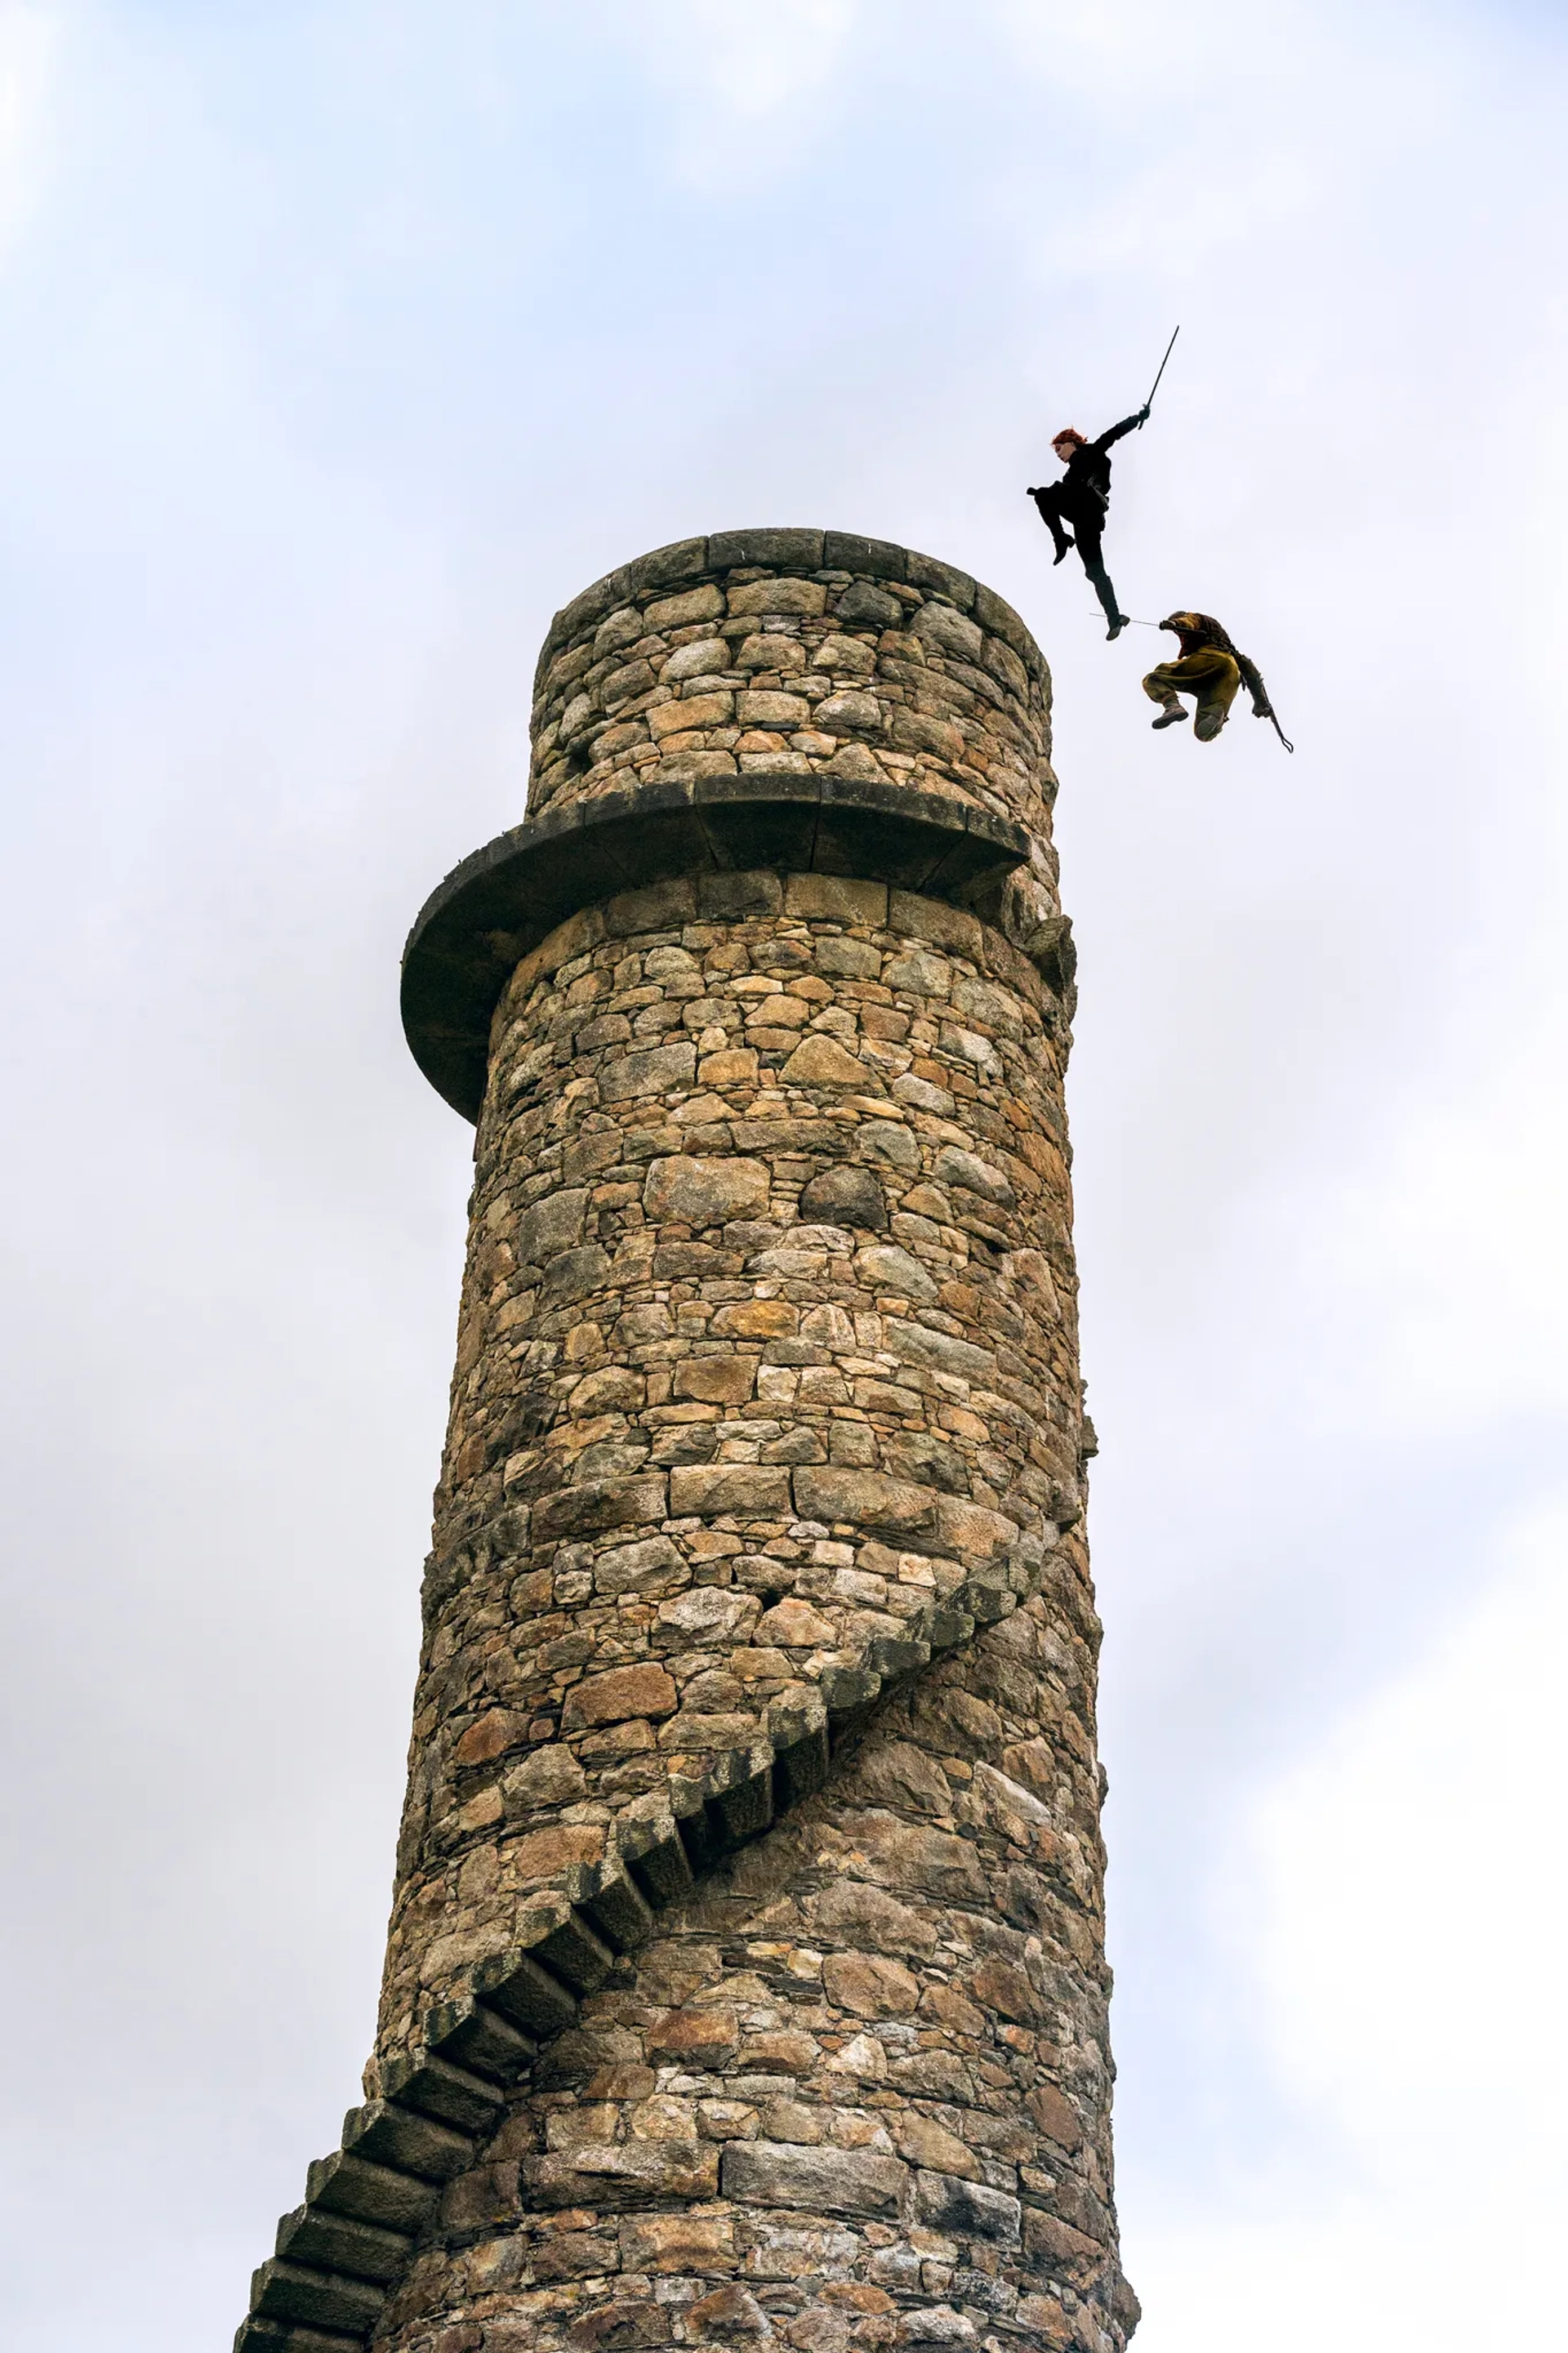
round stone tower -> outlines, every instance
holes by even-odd
[[[1049,837],[1048,672],[1027,630],[999,597],[940,561],[839,533],[760,529],[665,547],[595,584],[556,617],[540,661],[529,819],[459,867],[421,913],[405,957],[405,1026],[421,1069],[478,1130],[468,1250],[377,2047],[339,2151],[319,2162],[257,2282],[242,2353],[605,2353],[644,2348],[1044,2347],[1120,2353],[1138,2309],[1120,2271],[1112,2206],[1093,1606],[1082,1535],[1084,1455],[1063,1087],[1073,976]]]

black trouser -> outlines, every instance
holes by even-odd
[[[1113,587],[1104,567],[1102,551],[1103,512],[1074,506],[1064,510],[1059,491],[1047,488],[1034,491],[1035,502],[1055,542],[1058,554],[1075,541],[1085,570],[1109,620],[1114,624],[1121,618]],[[1063,525],[1071,524],[1071,540]]]

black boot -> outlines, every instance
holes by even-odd
[[[1094,579],[1093,584],[1109,624],[1107,634],[1107,641],[1114,641],[1130,623],[1130,618],[1120,611],[1113,586],[1106,574],[1102,571]]]

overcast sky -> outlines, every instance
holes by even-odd
[[[1073,1116],[1087,1368],[1101,1444],[1090,1523],[1102,1602],[1121,2214],[1148,2353],[1515,2353],[1562,2304],[1568,1324],[1564,764],[1567,30],[1550,5],[1376,0],[0,0],[0,754],[9,844],[5,953],[8,1797],[4,2334],[54,2353],[204,2353],[226,2343],[310,2158],[333,2145],[371,2039],[459,1273],[470,1135],[418,1078],[396,1026],[396,963],[408,921],[447,868],[521,814],[530,676],[550,612],[612,565],[677,536],[756,522],[841,526],[939,553],[997,586],[1029,619],[1056,672],[1063,889],[1083,954]],[[1215,746],[1148,730],[1145,629],[1116,644],[1024,500],[1064,422],[1095,432],[1138,405],[1175,322],[1183,330],[1150,428],[1118,452],[1110,567],[1128,611],[1211,610],[1263,667],[1297,755],[1241,711]]]

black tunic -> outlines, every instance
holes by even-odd
[[[1113,426],[1096,439],[1076,448],[1059,481],[1053,486],[1056,510],[1070,522],[1081,518],[1092,524],[1102,524],[1108,509],[1110,483],[1110,447],[1138,426],[1142,417],[1136,414]]]

